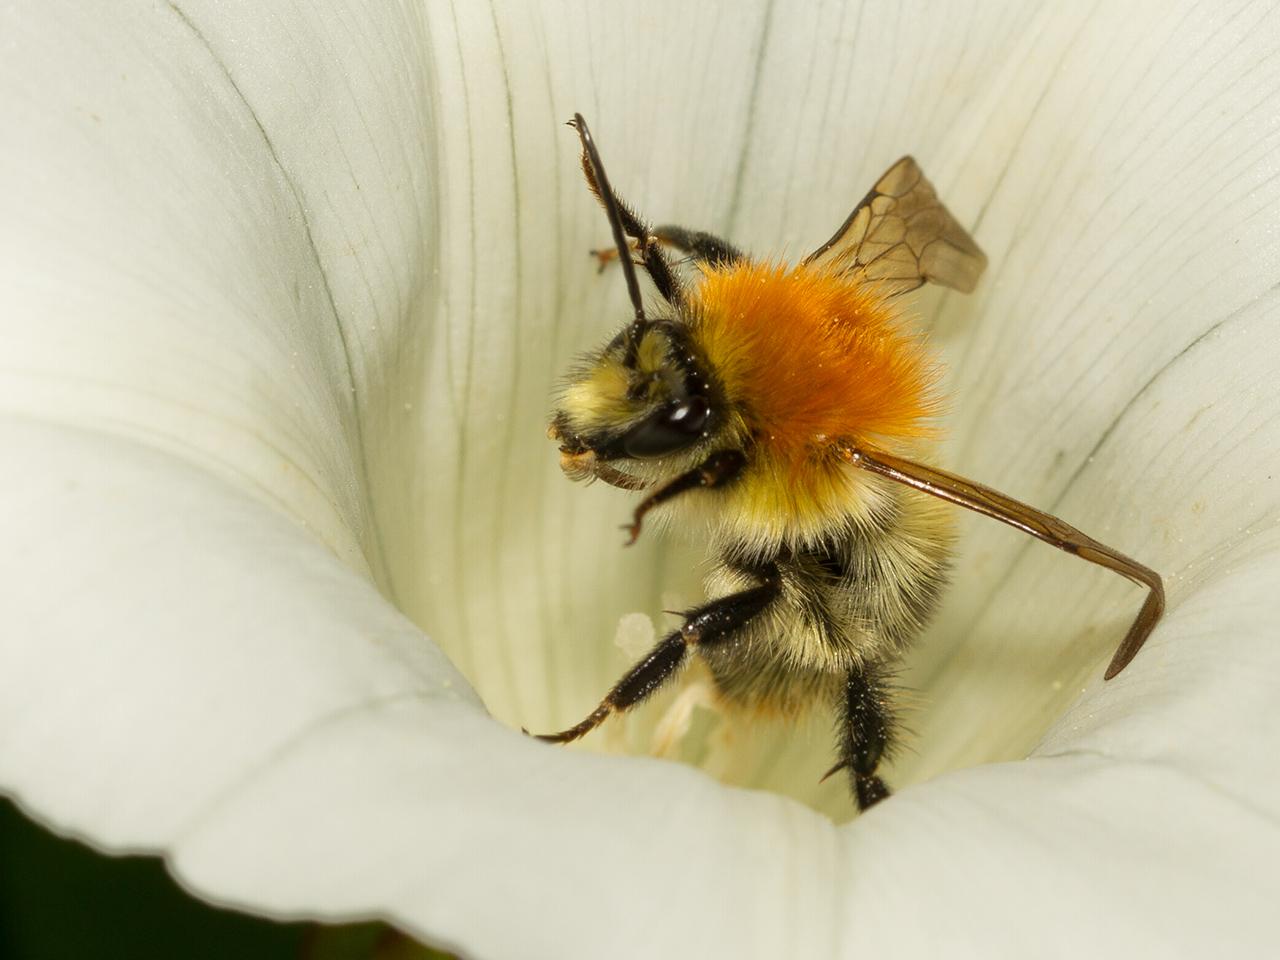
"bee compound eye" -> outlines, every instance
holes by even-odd
[[[628,456],[641,459],[660,457],[690,446],[700,438],[710,416],[710,406],[705,397],[696,396],[668,405],[655,413],[632,429],[623,439],[623,448]]]
[[[688,434],[697,434],[701,432],[707,421],[710,411],[709,404],[703,396],[693,396],[687,400],[672,407],[668,412],[667,420],[671,426]]]

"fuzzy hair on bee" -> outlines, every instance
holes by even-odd
[[[877,769],[895,741],[890,671],[933,613],[946,581],[954,543],[952,504],[982,513],[1147,587],[1146,600],[1104,675],[1110,680],[1132,660],[1163,613],[1163,587],[1160,575],[1049,514],[926,463],[939,430],[941,368],[902,311],[902,297],[928,282],[971,293],[986,267],[986,256],[941,202],[913,158],[905,156],[888,169],[828,241],[797,264],[754,258],[713,234],[672,225],[651,227],[615,195],[584,119],[574,115],[587,185],[606,212],[615,246],[598,254],[601,266],[618,259],[635,314],[618,333],[571,369],[547,432],[559,445],[562,469],[571,480],[597,479],[626,490],[644,492],[628,529],[633,543],[649,519],[704,540],[714,562],[705,603],[683,614],[684,622],[623,676],[582,722],[541,739],[564,743],[581,737],[611,716],[633,708],[678,674],[691,656],[701,656],[726,704],[792,716],[815,704],[830,704],[837,718],[837,760],[827,776],[846,769],[854,800],[863,811],[890,794]],[[665,303],[663,317],[646,315],[635,267],[643,267]],[[677,250],[693,267],[682,272],[667,253]]]

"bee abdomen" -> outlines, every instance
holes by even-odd
[[[800,550],[780,548],[769,564],[776,568],[781,590],[767,612],[755,621],[728,655],[709,661],[721,689],[731,699],[758,707],[773,705],[785,711],[844,679],[849,671],[892,660],[908,647],[933,613],[948,575],[952,538],[944,505],[907,491],[891,510],[881,512],[876,522]],[[740,588],[750,576],[739,558],[746,547],[728,550],[709,584],[713,595]]]

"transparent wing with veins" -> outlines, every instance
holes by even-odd
[[[831,238],[803,261],[807,264],[821,266],[856,280],[873,281],[893,297],[916,289],[927,281],[971,293],[988,262],[984,253],[939,200],[934,189],[912,157],[905,156],[889,168]]]

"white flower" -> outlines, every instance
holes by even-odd
[[[0,786],[45,823],[112,851],[162,852],[187,886],[210,899],[277,916],[383,917],[422,938],[479,957],[1260,955],[1269,947],[1280,857],[1280,646],[1277,319],[1280,266],[1280,19],[1269,4],[873,4],[854,7],[474,4],[20,3],[1,15],[0,291]],[[754,250],[802,252],[826,237],[887,162],[910,150],[992,259],[977,295],[921,297],[955,394],[944,464],[1054,512],[1166,574],[1171,612],[1129,670],[1104,686],[1100,668],[1140,600],[1121,580],[983,521],[967,521],[957,581],[905,679],[920,692],[914,749],[890,774],[899,795],[844,827],[813,809],[848,814],[840,784],[813,787],[830,749],[821,733],[738,746],[729,777],[804,798],[730,789],[686,765],[549,748],[517,732],[578,720],[626,663],[610,640],[621,613],[662,609],[661,590],[692,587],[674,553],[618,550],[625,496],[565,483],[542,431],[550,386],[573,352],[608,334],[627,313],[618,276],[596,277],[585,254],[607,231],[581,183],[569,114],[588,115],[617,187],[648,215],[721,231]]]

